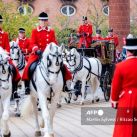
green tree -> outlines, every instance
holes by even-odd
[[[24,16],[19,14],[18,11],[17,11],[15,6],[14,3],[5,3],[1,1],[0,2],[0,13],[3,17],[4,21],[3,22],[3,27],[4,31],[8,32],[9,34],[10,40],[13,40],[16,36],[17,38],[18,32],[18,28],[23,27],[26,29],[26,33],[27,37],[29,37],[31,33],[32,27],[33,29],[36,25],[37,19],[36,17],[32,17],[31,15],[24,15]]]

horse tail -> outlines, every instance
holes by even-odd
[[[21,110],[21,114],[23,117],[27,117],[31,115],[33,112],[33,106],[32,101],[33,97],[30,95],[28,95],[28,96],[25,100],[22,106]]]
[[[91,78],[91,80],[90,81],[92,86],[90,87],[92,87],[93,95],[99,87],[100,83],[98,78],[97,77],[92,75]]]

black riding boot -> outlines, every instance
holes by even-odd
[[[29,95],[30,93],[30,82],[31,81],[27,80],[23,82],[25,82],[25,95]]]
[[[13,99],[17,99],[20,98],[20,97],[17,92],[18,84],[18,82],[13,81],[12,88],[12,97]]]

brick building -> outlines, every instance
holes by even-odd
[[[30,13],[34,16],[37,16],[40,12],[44,11],[48,13],[51,26],[55,26],[55,25],[63,27],[68,24],[72,27],[76,28],[81,22],[82,16],[85,15],[89,17],[91,22],[94,26],[99,24],[99,21],[95,21],[99,18],[105,18],[105,24],[112,26],[117,31],[115,31],[120,37],[121,38],[129,33],[130,29],[130,22],[136,22],[137,18],[137,0],[110,0],[109,5],[111,7],[110,18],[108,15],[108,7],[107,3],[100,2],[102,1],[100,0],[2,0],[5,2],[11,2],[15,4],[17,8],[18,11],[22,14],[26,14]],[[120,13],[117,14],[123,14],[117,17],[121,19],[119,23],[120,25],[114,23],[116,20],[112,17],[117,15],[116,11]],[[120,2],[124,4],[123,7],[121,3],[121,7],[116,5],[120,3]],[[130,8],[126,9],[126,5],[127,4],[129,5],[130,3]],[[125,25],[127,25],[127,29],[123,32]],[[27,3],[30,6],[23,6]],[[127,24],[126,21],[129,18],[129,22]],[[126,16],[130,11],[130,17],[128,14],[126,18]],[[120,23],[124,23],[123,26]],[[115,12],[114,8],[116,8]],[[126,4],[124,2],[126,1]],[[109,24],[108,22],[109,19]]]

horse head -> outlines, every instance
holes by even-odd
[[[10,54],[11,58],[13,61],[13,62],[18,69],[21,70],[23,67],[24,69],[25,63],[25,58],[17,42],[13,41],[11,41],[10,44]]]
[[[76,49],[77,48],[73,48],[69,50],[68,50],[66,54],[67,54],[67,61],[69,65],[70,70],[73,71],[74,71],[74,70],[77,66],[77,65],[80,61],[80,55]]]
[[[61,68],[63,61],[62,57],[62,53],[64,49],[64,47],[62,46],[58,47],[55,43],[50,43],[46,48],[43,54],[43,61],[45,65],[47,68],[48,73],[49,77],[50,83],[54,83],[56,80],[61,69]]]
[[[20,55],[20,49],[17,43],[18,42],[13,41],[11,42],[10,43],[10,55],[12,60],[14,60],[19,61]]]
[[[7,52],[3,50],[3,51],[2,55],[0,52],[0,80],[1,86],[2,88],[7,90],[8,88],[9,90],[9,83],[10,69],[9,61],[10,59],[9,55],[6,53]]]

